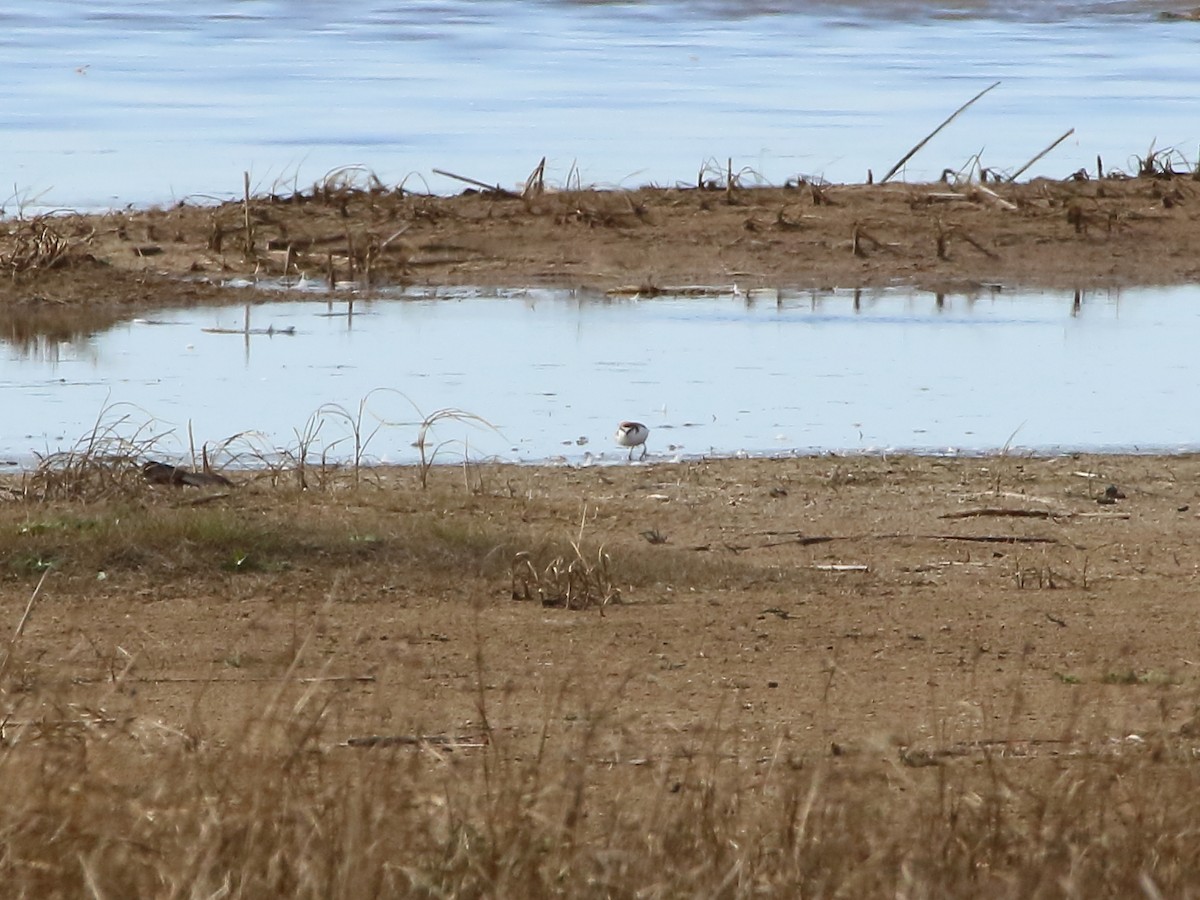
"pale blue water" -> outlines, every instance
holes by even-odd
[[[448,422],[434,431],[430,443],[449,441],[440,461],[495,457],[515,461],[561,460],[576,464],[625,458],[611,438],[618,421],[637,418],[651,426],[650,458],[912,449],[928,452],[970,452],[1021,449],[1179,450],[1200,448],[1195,419],[1195,387],[1200,381],[1200,297],[1195,287],[1085,296],[1076,310],[1070,296],[986,294],[973,299],[898,292],[796,294],[619,300],[551,291],[450,291],[355,303],[352,317],[345,301],[262,305],[251,309],[251,327],[276,330],[272,335],[212,333],[205,328],[242,329],[245,311],[200,309],[163,313],[33,357],[0,347],[0,459],[20,461],[71,444],[91,430],[100,412],[125,435],[167,434],[163,452],[186,449],[189,424],[197,444],[254,431],[234,445],[245,463],[280,448],[295,451],[301,434],[315,433],[314,455],[350,456],[348,413],[355,416],[364,400],[365,433],[381,426],[366,453],[371,460],[412,462],[419,419],[442,408],[457,408],[485,418],[500,432]]]
[[[870,167],[878,176],[959,104],[996,79],[1004,83],[934,140],[909,166],[905,177],[927,180],[981,152],[983,164],[1011,172],[1072,126],[1077,134],[1029,173],[1063,176],[1103,156],[1109,168],[1126,167],[1154,141],[1195,159],[1200,136],[1200,24],[1157,21],[1155,11],[1181,2],[916,2],[909,0],[835,2],[565,2],[446,0],[412,3],[393,0],[197,0],[189,3],[10,0],[0,12],[0,161],[6,210],[143,204],[199,195],[239,195],[245,169],[259,190],[310,183],[334,167],[363,163],[387,182],[451,193],[462,185],[431,173],[436,166],[492,182],[519,184],[545,154],[551,180],[603,185],[692,182],[705,162],[728,159],[776,184],[801,173],[837,181],[861,181]]]
[[[703,166],[726,164],[775,184],[799,174],[850,182],[881,173],[957,106],[995,80],[1003,83],[928,144],[900,177],[929,180],[978,156],[985,166],[1010,172],[1072,126],[1076,134],[1028,173],[1059,177],[1096,164],[1131,169],[1150,146],[1175,148],[1179,163],[1195,163],[1200,138],[1200,23],[1160,22],[1155,12],[1189,2],[833,0],[666,2],[199,0],[191,3],[12,0],[0,10],[0,168],[7,215],[54,207],[105,207],[240,194],[244,169],[258,191],[304,186],[337,167],[361,163],[389,183],[449,194],[461,185],[432,173],[435,166],[492,182],[519,184],[544,154],[550,181],[603,185],[692,182]],[[358,303],[356,318],[322,316],[324,304],[255,308],[254,325],[295,325],[297,334],[243,338],[205,333],[204,325],[241,326],[241,310],[171,312],[38,355],[0,346],[0,459],[21,460],[71,443],[90,429],[102,407],[134,426],[154,420],[182,445],[189,422],[199,442],[260,429],[259,448],[292,447],[322,403],[367,411],[389,421],[369,449],[376,459],[412,459],[416,412],[456,406],[492,420],[504,433],[449,428],[445,439],[470,441],[471,452],[521,460],[614,458],[609,436],[619,419],[634,417],[650,423],[655,456],[893,448],[987,450],[1004,446],[1169,449],[1197,446],[1190,415],[1198,327],[1194,289],[1089,297],[1075,316],[1068,296],[953,298],[940,310],[929,296],[881,293],[856,310],[850,297],[686,300],[618,302],[516,290],[504,296]],[[345,421],[334,414],[322,426],[321,440],[342,453]]]

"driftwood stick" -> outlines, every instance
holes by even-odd
[[[222,677],[188,677],[154,676],[133,677],[124,679],[126,683],[157,684],[239,684],[268,682],[273,683],[278,681],[278,676]],[[297,683],[307,684],[376,683],[376,675],[350,675],[348,676],[319,676],[296,678]],[[76,684],[87,684],[108,683],[109,677],[97,678],[80,677],[72,680]]]
[[[1010,210],[1014,210],[1018,209],[1017,205],[1005,199],[995,192],[983,185],[980,184],[975,186],[974,190],[981,195],[1003,209]]]
[[[249,259],[253,258],[254,252],[254,241],[253,230],[250,207],[250,176],[248,171],[244,171],[243,184],[244,190],[243,194],[244,214],[245,249],[245,257]]]
[[[472,185],[484,191],[510,197],[519,196],[512,192],[500,187],[499,185],[491,185],[481,181],[468,177],[459,175],[442,169],[435,168],[431,170],[437,174]]]
[[[916,533],[875,533],[856,535],[836,535],[801,537],[787,540],[771,541],[750,549],[771,549],[784,546],[808,546],[839,541],[891,540],[902,539],[1022,544],[1038,544],[1059,543],[1056,537],[1005,535],[963,535]],[[698,550],[710,550],[712,545],[704,545],[689,549]]]
[[[1058,539],[1053,537],[993,535],[962,535],[940,534],[915,535],[919,538],[933,540],[958,541],[988,543],[1028,544],[1041,544],[1058,543]]]
[[[904,155],[888,172],[878,183],[883,184],[890,180],[905,163],[920,150],[937,134],[969,107],[1001,83],[997,81],[976,95],[961,106],[931,132]]]
[[[544,171],[547,157],[543,156],[538,164],[531,173],[525,182],[522,197],[527,198],[535,194],[540,194],[544,192]]]
[[[1027,509],[996,507],[984,507],[950,512],[941,514],[938,518],[947,519],[957,519],[973,517],[1016,517],[1045,519],[1068,518],[1073,514],[1069,511],[1034,509]]]
[[[1073,127],[1036,155],[1014,173],[1006,179],[1009,183],[1013,182],[1028,169],[1044,157],[1074,133],[1075,129]]]

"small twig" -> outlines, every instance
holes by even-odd
[[[398,230],[381,242],[378,249],[383,252],[392,242],[408,231],[411,227],[411,222],[403,226]]]
[[[489,742],[487,735],[449,737],[442,735],[372,735],[348,738],[344,746],[366,748],[404,746],[425,747],[438,747],[446,750],[463,749],[479,749],[487,746]]]
[[[860,225],[855,224],[855,239],[864,239],[872,245],[874,249],[880,249],[892,252],[896,252],[894,246],[887,244],[880,240]]]
[[[126,683],[153,684],[241,684],[266,682],[273,683],[277,680],[277,676],[249,676],[232,678],[212,677],[183,677],[153,676],[137,677],[125,679]],[[331,683],[356,683],[369,684],[377,681],[374,675],[350,675],[348,676],[314,676],[295,679],[296,682],[306,684]],[[80,677],[71,679],[73,684],[84,685],[108,682],[107,678],[103,679]]]
[[[191,507],[203,505],[230,497],[230,492],[221,492],[190,498],[184,504]]]
[[[31,614],[33,607],[46,579],[49,574],[50,570],[46,569],[42,574],[30,597],[26,607],[12,637],[10,644],[10,649],[20,638]]]
[[[30,597],[11,638],[3,660],[0,664],[0,680],[8,668],[17,644],[22,635],[44,583],[50,572],[48,567],[42,574]]]
[[[1068,518],[1072,516],[1072,512],[1056,510],[1024,509],[997,507],[983,507],[945,513],[940,515],[939,518],[946,519],[956,519],[981,516],[982,517],[1020,517],[1050,519],[1055,518]]]
[[[974,202],[974,198],[954,191],[944,191],[942,192],[933,192],[925,195],[924,199],[933,202],[942,202],[946,203],[955,202]]]
[[[251,259],[254,254],[254,249],[253,230],[251,221],[250,204],[250,176],[248,171],[244,171],[244,218],[245,240],[245,255],[247,259]]]
[[[1006,535],[963,535],[907,533],[876,533],[874,534],[801,537],[790,540],[773,541],[758,545],[757,549],[768,549],[793,545],[807,546],[838,541],[893,540],[901,539],[916,540],[941,540],[995,543],[1059,543],[1058,539],[1053,537]],[[695,550],[710,550],[712,545],[704,545],[688,548]]]
[[[1075,129],[1073,127],[1036,155],[1014,173],[1006,179],[1009,183],[1013,182],[1028,169],[1044,157],[1074,133]]]
[[[964,240],[980,252],[991,259],[999,259],[998,254],[986,247],[980,242],[960,227],[955,227],[954,234]]]
[[[854,539],[854,537],[844,538],[836,536],[811,536],[807,537],[802,536],[788,540],[772,541],[761,545],[762,548],[767,549],[776,547],[793,545],[808,546],[830,542],[841,539]],[[709,549],[707,547],[695,549]]]
[[[932,534],[928,535],[913,535],[919,539],[958,541],[989,543],[1024,543],[1035,544],[1058,543],[1058,539],[1051,537],[999,535],[981,535],[977,536],[967,535]]]
[[[997,81],[976,95],[961,106],[931,132],[904,155],[888,172],[878,183],[883,184],[890,180],[905,163],[920,150],[937,134],[969,107],[1001,83]]]

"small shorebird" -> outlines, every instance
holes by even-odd
[[[633,449],[641,445],[642,449],[640,459],[644,459],[648,453],[645,443],[649,435],[649,428],[645,425],[638,422],[627,421],[620,424],[615,434],[615,439],[618,444],[629,449],[629,459],[632,460]]]

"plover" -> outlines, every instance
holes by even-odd
[[[620,423],[615,434],[615,439],[618,444],[629,449],[629,459],[632,460],[633,450],[640,445],[642,449],[640,459],[644,459],[648,453],[645,444],[649,434],[649,428],[645,425],[638,422],[627,421]]]

